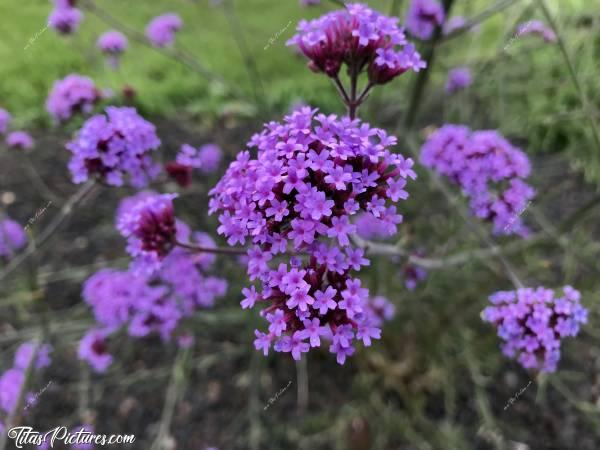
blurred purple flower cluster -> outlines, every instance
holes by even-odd
[[[160,173],[160,167],[151,159],[151,152],[157,149],[160,145],[160,140],[157,136],[154,125],[142,118],[134,108],[122,107],[106,107],[106,115],[96,115],[87,120],[73,141],[67,144],[67,149],[71,151],[72,155],[69,166],[74,183],[84,183],[90,176],[94,176],[110,186],[122,186],[125,182],[124,178],[128,177],[129,184],[134,187],[144,187]]]
[[[179,185],[185,188],[191,184],[192,180],[193,170],[196,169],[205,174],[214,173],[219,167],[222,157],[222,151],[216,144],[205,144],[198,149],[188,144],[183,144],[175,160],[166,164],[165,168],[169,176],[173,178]]]
[[[22,226],[15,221],[8,218],[0,219],[0,259],[10,259],[14,254],[18,250],[25,246],[27,242],[27,236]]]
[[[420,160],[423,165],[432,168],[440,174],[448,177],[454,182],[460,185],[465,195],[469,198],[472,212],[481,219],[492,221],[495,234],[514,234],[525,236],[530,232],[523,222],[521,216],[535,193],[533,188],[523,181],[530,173],[530,163],[525,153],[512,145],[495,130],[476,131],[472,132],[465,126],[446,124],[432,134],[422,147]]]
[[[192,253],[180,247],[170,247],[162,257],[160,266],[139,261],[140,267],[132,267],[129,271],[105,270],[96,273],[86,281],[83,290],[83,298],[91,306],[99,328],[91,329],[82,340],[79,349],[80,358],[87,361],[98,371],[105,371],[112,361],[112,357],[108,351],[108,337],[122,327],[126,327],[129,335],[135,337],[144,337],[156,332],[165,340],[171,339],[181,321],[191,316],[200,308],[208,308],[213,306],[216,298],[224,296],[228,284],[224,279],[206,275],[216,259],[212,253]],[[201,232],[192,232],[186,224],[173,218],[171,199],[151,192],[142,192],[133,197],[125,198],[120,205],[117,220],[121,229],[131,231],[128,249],[134,248],[134,254],[139,249],[149,248],[143,239],[155,236],[151,246],[155,248],[159,239],[166,235],[166,231],[160,228],[168,225],[169,232],[177,233],[178,240],[188,243],[195,243],[205,248],[215,248],[215,243],[208,234]],[[162,208],[166,205],[172,212],[166,213]],[[146,257],[154,253],[142,250]],[[165,213],[168,220],[164,222]],[[152,213],[158,214],[153,218]]]
[[[119,56],[127,49],[128,43],[127,38],[122,33],[112,30],[104,33],[99,37],[97,44],[101,51],[108,56],[108,62],[113,68],[117,68],[119,64]]]
[[[472,77],[471,70],[467,67],[457,67],[449,71],[448,78],[445,87],[446,93],[453,93],[464,89],[472,84]]]
[[[167,47],[173,44],[175,37],[175,33],[181,29],[183,23],[180,17],[177,14],[169,13],[153,18],[146,28],[146,36],[155,47]]]
[[[75,0],[54,0],[55,7],[48,19],[48,24],[59,33],[65,35],[73,33],[78,29],[79,25],[83,18],[83,14],[79,9],[75,8]]]
[[[26,373],[31,364],[34,372],[50,365],[50,354],[52,350],[51,346],[47,344],[40,345],[37,350],[36,359],[32,364],[35,348],[35,344],[29,342],[25,342],[19,346],[15,354],[13,367],[9,369],[0,376],[0,410],[3,410],[7,415],[11,415],[15,410],[25,381]],[[24,396],[25,409],[35,404],[36,400],[34,393],[29,393]],[[0,430],[4,427],[0,421]]]
[[[532,20],[518,25],[516,35],[521,36],[531,34],[539,35],[545,42],[552,43],[557,41],[557,37],[553,30],[546,25],[542,22],[538,20]]]
[[[262,313],[270,323],[268,335],[257,330],[257,345],[266,353],[274,342],[276,351],[290,352],[296,360],[312,346],[319,346],[321,336],[328,336],[333,342],[330,348],[341,363],[354,352],[352,342],[355,337],[370,346],[370,337],[378,338],[380,333],[369,311],[368,290],[362,287],[359,279],[350,277],[350,272],[369,264],[362,250],[351,245],[349,236],[357,230],[351,217],[361,211],[382,220],[388,233],[393,234],[402,219],[393,203],[407,198],[406,179],[417,177],[412,169],[413,161],[389,150],[396,142],[396,138],[357,120],[322,115],[306,106],[285,117],[283,123],[269,122],[264,131],[252,137],[249,146],[258,148],[257,159],[251,159],[249,151],[241,152],[211,193],[210,213],[220,212],[218,233],[227,236],[229,245],[244,244],[248,238],[255,245],[248,252],[248,271],[251,280],[259,280],[263,286],[260,292],[254,286],[243,290],[242,308],[251,308],[256,302],[268,304]],[[268,262],[291,249],[296,255],[270,269]]]
[[[553,290],[542,287],[534,288],[523,288],[516,291],[500,291],[489,297],[494,306],[488,306],[482,313],[483,320],[492,323],[498,330],[499,337],[503,340],[502,351],[507,357],[516,358],[525,369],[537,369],[543,372],[555,372],[560,356],[560,345],[563,338],[577,335],[581,324],[586,324],[588,312],[580,303],[580,293],[570,286],[564,286],[562,295],[557,295]]]
[[[30,134],[24,131],[14,131],[9,133],[6,137],[6,143],[9,148],[23,150],[29,150],[33,148],[35,143],[33,139]]]
[[[288,45],[295,45],[310,60],[309,67],[316,72],[322,72],[333,78],[337,77],[342,65],[346,64],[357,75],[366,68],[371,84],[382,84],[409,70],[417,72],[426,66],[412,44],[408,44],[403,29],[397,25],[398,19],[384,16],[363,4],[352,3],[346,5],[346,9],[334,11],[311,21],[301,21],[297,28],[298,33],[288,41]]]
[[[5,134],[7,131],[12,118],[9,112],[2,108],[0,108],[0,135]]]
[[[94,106],[102,97],[102,93],[95,85],[92,79],[76,74],[71,74],[62,79],[55,82],[46,102],[46,109],[56,122],[60,122],[70,119],[75,113],[79,112],[88,113],[92,112]]]
[[[435,28],[443,25],[445,18],[445,13],[442,5],[437,0],[412,0],[409,7],[407,15],[406,24],[407,28],[412,35],[422,40],[429,40],[433,35]]]

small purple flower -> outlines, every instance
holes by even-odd
[[[22,226],[13,220],[7,218],[0,221],[0,258],[10,259],[17,251],[25,246],[27,242],[27,236]]]
[[[5,134],[7,130],[12,118],[10,114],[5,109],[1,108],[0,109],[0,135]]]
[[[30,364],[33,356],[34,344],[30,342],[27,342],[20,345],[15,354],[14,363],[14,367],[22,370],[26,370]],[[37,353],[36,360],[34,365],[35,369],[41,369],[49,366],[51,362],[50,356],[49,356],[52,349],[47,343],[43,345],[39,346]]]
[[[453,93],[466,88],[471,85],[472,81],[472,77],[470,69],[466,67],[458,67],[453,69],[449,72],[448,77],[446,84],[445,89],[447,93]]]
[[[406,22],[407,28],[412,35],[422,40],[429,40],[432,36],[436,26],[442,26],[445,19],[445,13],[441,4],[435,0],[412,0],[408,10]]]
[[[54,30],[63,35],[68,35],[74,33],[78,28],[80,23],[83,19],[83,14],[80,10],[70,6],[61,6],[57,5],[48,18],[48,23]]]
[[[178,15],[171,13],[155,17],[146,28],[146,36],[155,47],[166,47],[171,45],[174,41],[176,32],[180,30],[183,24],[182,20]]]
[[[107,333],[101,330],[93,329],[86,333],[80,342],[78,351],[78,355],[80,359],[89,363],[96,372],[101,373],[106,371],[108,367],[112,364],[113,358],[108,351],[108,345],[106,339]]]
[[[34,146],[34,141],[32,137],[28,133],[24,131],[15,131],[10,133],[6,137],[6,143],[9,148],[23,150],[31,150]]]
[[[295,45],[303,55],[309,59],[309,68],[314,71],[324,73],[330,77],[336,77],[344,63],[353,68],[357,66],[366,70],[372,83],[382,84],[409,70],[418,71],[425,66],[418,53],[407,42],[403,29],[396,24],[399,19],[385,16],[360,3],[348,3],[344,9],[331,12],[311,21],[301,21],[298,25],[296,35],[288,41],[288,45]]]
[[[109,65],[116,69],[119,64],[119,58],[125,51],[128,45],[128,41],[124,34],[117,31],[112,30],[104,33],[99,37],[97,44],[101,51],[108,56]]]
[[[531,34],[539,35],[544,41],[549,43],[553,43],[557,41],[556,35],[553,30],[542,22],[538,20],[532,20],[518,25],[516,35],[521,36]]]
[[[449,35],[456,31],[465,27],[467,23],[466,19],[461,16],[453,16],[446,21],[443,27],[443,35]]]
[[[90,78],[76,74],[71,74],[62,79],[55,82],[46,102],[46,109],[55,121],[59,122],[69,120],[76,112],[88,113],[92,112],[95,104],[102,98],[102,94]]]

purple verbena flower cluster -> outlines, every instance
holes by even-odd
[[[366,68],[371,84],[382,84],[409,70],[417,72],[426,66],[412,44],[408,44],[403,29],[397,25],[398,19],[384,16],[363,4],[352,3],[346,5],[346,9],[334,11],[314,20],[299,22],[297,29],[298,33],[286,44],[297,46],[309,60],[309,67],[316,72],[322,72],[333,78],[337,77],[342,65],[346,64],[348,68],[358,74]]]
[[[27,236],[22,226],[18,223],[8,218],[0,220],[0,259],[10,259],[14,254],[18,250],[25,246],[27,242]]]
[[[521,36],[531,34],[539,35],[544,41],[549,43],[553,43],[557,41],[557,37],[554,31],[542,22],[538,20],[532,20],[518,25],[516,35]]]
[[[490,130],[472,132],[465,126],[447,124],[435,131],[423,145],[420,160],[424,166],[432,168],[440,174],[448,177],[454,182],[461,186],[464,193],[470,200],[471,210],[479,219],[492,221],[495,234],[515,234],[525,237],[529,231],[523,222],[521,217],[535,193],[533,188],[523,181],[530,173],[530,164],[525,152],[511,145],[498,131]]]
[[[402,271],[402,275],[404,279],[404,283],[406,288],[411,291],[415,290],[419,283],[423,281],[427,278],[428,272],[422,267],[411,264],[406,264]],[[423,252],[415,252],[416,256],[421,256]]]
[[[109,64],[114,68],[118,68],[120,55],[127,49],[128,41],[125,35],[117,31],[112,30],[104,33],[99,37],[97,44],[100,50],[107,55]]]
[[[83,13],[78,9],[73,6],[75,2],[67,0],[54,0],[55,6],[48,19],[48,24],[56,31],[61,34],[66,35],[73,33],[78,29],[79,25],[83,18]]]
[[[357,230],[351,219],[358,211],[371,214],[384,222],[389,233],[393,234],[402,219],[393,203],[408,198],[408,193],[404,189],[407,179],[417,177],[412,169],[413,161],[389,150],[396,142],[396,138],[359,120],[339,119],[334,115],[326,116],[306,107],[295,111],[281,123],[273,122],[266,124],[264,131],[253,136],[248,146],[258,148],[257,159],[251,159],[249,151],[241,152],[214,189],[210,191],[210,213],[220,212],[218,233],[226,236],[230,245],[243,244],[249,239],[254,245],[248,252],[248,271],[250,279],[262,281],[262,291],[253,287],[244,289],[243,308],[251,308],[257,302],[266,304],[262,314],[270,323],[268,333],[256,331],[256,345],[266,353],[273,343],[276,351],[290,352],[296,360],[311,347],[319,346],[320,337],[327,336],[333,341],[330,350],[337,355],[340,364],[355,351],[352,342],[355,338],[369,345],[371,337],[379,337],[380,329],[372,325],[372,319],[368,313],[369,301],[368,290],[362,287],[359,279],[351,277],[350,272],[369,264],[362,250],[350,245],[350,236]],[[271,268],[268,262],[289,250],[298,255]]]
[[[174,194],[156,194],[144,196],[135,202],[131,208],[123,213],[118,219],[117,227],[119,231],[127,240],[127,251],[134,259],[135,271],[151,273],[160,268],[162,260],[169,254],[176,244],[177,236],[177,227],[172,200],[178,196]]]
[[[13,131],[6,136],[6,144],[9,148],[23,150],[29,150],[33,148],[35,143],[31,135],[24,131]]]
[[[0,135],[4,134],[7,130],[12,118],[9,112],[2,108],[0,108]]]
[[[8,415],[13,413],[17,405],[25,380],[25,375],[31,363],[34,372],[50,365],[50,354],[52,350],[51,346],[47,344],[39,345],[35,362],[32,364],[33,353],[35,348],[34,343],[27,342],[20,345],[15,354],[13,367],[6,371],[0,377],[0,410],[2,410]],[[32,406],[35,402],[35,398],[31,393],[26,396],[26,407]],[[0,421],[0,427],[4,426]]]
[[[67,149],[73,153],[69,165],[73,182],[78,183],[86,182],[93,175],[108,185],[117,186],[123,186],[126,175],[130,185],[134,187],[144,187],[160,173],[160,167],[151,159],[151,152],[157,149],[160,145],[160,140],[157,136],[154,125],[142,118],[134,108],[124,107],[106,107],[106,115],[96,115],[87,120],[73,141],[67,144]]]
[[[443,25],[445,18],[445,13],[442,5],[437,0],[412,0],[408,10],[406,22],[407,28],[412,35],[422,40],[429,40],[433,35],[435,28]]]
[[[56,122],[64,121],[69,119],[78,112],[89,113],[93,110],[94,105],[102,98],[102,93],[95,85],[92,79],[76,74],[71,74],[62,79],[55,82],[46,102],[46,109]]]
[[[467,67],[457,67],[449,71],[448,78],[445,87],[446,93],[453,93],[464,89],[472,84],[472,77],[471,70]]]
[[[563,338],[577,335],[581,324],[586,324],[588,312],[580,303],[580,292],[569,286],[564,286],[561,295],[543,287],[534,288],[523,288],[516,291],[500,291],[489,297],[494,306],[488,306],[482,313],[483,320],[497,327],[499,337],[503,340],[502,351],[507,357],[516,358],[525,369],[535,369],[545,372],[555,372],[560,356],[560,345]]]
[[[154,18],[148,25],[146,29],[146,36],[155,47],[166,47],[171,45],[174,41],[176,32],[180,30],[183,24],[182,20],[177,14],[169,13]]]
[[[107,269],[96,273],[86,281],[83,290],[83,298],[92,307],[98,327],[91,330],[82,339],[79,349],[79,357],[87,361],[99,372],[105,371],[112,361],[112,357],[108,351],[108,337],[124,326],[131,337],[144,337],[157,332],[165,341],[172,338],[181,322],[200,308],[212,307],[216,299],[224,295],[228,285],[224,279],[205,275],[214,263],[216,255],[209,253],[191,253],[182,248],[178,247],[170,250],[162,259],[163,264],[156,270],[141,272],[133,268],[128,271],[120,271]],[[129,224],[135,217],[139,217],[142,224],[158,229],[148,216],[143,214],[136,206],[142,204],[147,215],[149,206],[148,199],[163,199],[159,195],[145,192],[124,200],[121,205],[117,222]],[[193,232],[183,222],[170,219],[169,223],[177,228],[178,240],[194,243],[205,248],[215,247],[215,243],[207,233]]]

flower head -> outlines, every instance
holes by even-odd
[[[5,109],[1,108],[0,109],[0,135],[5,133],[6,132],[11,121],[11,115]]]
[[[447,93],[453,93],[463,89],[471,85],[472,81],[472,75],[470,69],[467,67],[458,67],[450,70],[446,84],[445,89]]]
[[[146,36],[155,47],[166,47],[170,45],[174,42],[176,32],[181,28],[183,23],[181,19],[178,15],[171,13],[155,17],[146,28]]]
[[[119,221],[117,226],[122,235],[128,239],[127,251],[135,258],[157,262],[163,259],[173,248],[175,244],[177,231],[172,200],[178,195],[174,194],[158,194],[141,199],[133,206],[130,211],[124,212]]]
[[[83,18],[83,13],[78,9],[66,4],[66,2],[59,2],[48,18],[48,22],[51,27],[60,34],[67,35],[74,33],[78,29],[79,25]]]
[[[587,310],[580,304],[578,291],[569,286],[564,286],[562,295],[542,287],[534,288],[523,288],[516,291],[501,291],[489,296],[493,306],[488,306],[482,313],[482,319],[493,324],[498,330],[499,337],[503,340],[502,351],[507,357],[516,358],[527,369],[539,370],[543,372],[555,372],[560,356],[560,346],[562,338],[577,335],[581,324],[587,323]]]
[[[342,334],[343,340],[331,347],[341,364],[353,351],[348,349],[360,326],[365,326],[365,336],[376,337],[377,333],[366,324],[372,317],[368,292],[351,273],[369,264],[362,250],[351,246],[350,236],[356,229],[351,217],[358,212],[368,215],[377,214],[391,235],[402,220],[393,204],[408,197],[389,187],[415,174],[411,171],[412,161],[388,149],[397,141],[382,130],[374,129],[359,121],[322,115],[307,107],[296,110],[281,123],[271,122],[248,145],[259,149],[255,160],[248,151],[240,153],[215,188],[211,190],[210,213],[219,212],[219,233],[225,235],[231,245],[250,241],[253,246],[248,253],[248,271],[250,279],[262,282],[262,289],[245,289],[242,305],[249,308],[259,303],[266,306],[262,313],[269,323],[268,334],[258,333],[255,345],[266,353],[273,343],[275,351],[291,353],[293,358],[298,358],[312,346],[317,346],[317,336],[332,337],[338,329],[347,330]],[[299,254],[270,268],[269,263],[287,250]]]
[[[6,137],[6,143],[8,147],[13,149],[28,150],[32,149],[34,146],[34,141],[32,137],[28,133],[24,131],[16,131],[9,133]]]
[[[64,121],[70,119],[76,112],[90,113],[93,109],[94,105],[102,98],[102,93],[95,85],[92,79],[76,74],[71,74],[63,79],[55,82],[46,102],[46,108],[50,115],[58,122]]]
[[[92,329],[86,333],[79,343],[78,354],[79,358],[89,363],[92,368],[97,372],[101,373],[106,371],[108,367],[112,364],[113,358],[108,349],[108,344],[107,340],[108,332],[100,329]]]
[[[517,25],[517,36],[521,36],[530,34],[534,34],[542,37],[545,42],[552,43],[556,42],[557,38],[555,32],[550,28],[542,22],[538,20],[533,20]]]
[[[115,68],[118,67],[119,57],[126,49],[128,45],[128,40],[123,34],[117,31],[112,30],[102,34],[99,38],[97,44],[101,51],[108,56],[110,65]]]
[[[288,41],[288,45],[295,45],[309,60],[309,66],[313,71],[322,72],[331,77],[337,77],[342,65],[346,64],[350,67],[358,67],[359,71],[366,69],[371,82],[382,84],[409,70],[417,72],[426,66],[412,45],[408,45],[402,28],[397,25],[398,19],[385,16],[360,3],[348,3],[345,9],[334,11],[312,21],[301,21],[297,28],[298,33]]]
[[[467,127],[447,124],[432,134],[421,148],[421,163],[448,177],[462,188],[463,192],[469,199],[472,213],[481,219],[492,221],[495,234],[517,234],[523,236],[527,235],[528,230],[523,223],[521,216],[534,196],[534,190],[522,180],[530,174],[530,164],[526,154],[521,150],[511,145],[499,132],[492,130],[471,132]]]
[[[26,245],[27,241],[27,236],[22,226],[19,223],[7,218],[0,221],[0,258],[2,257],[8,259],[12,257],[15,253],[17,251]]]
[[[160,167],[154,163],[150,154],[160,146],[160,141],[156,134],[154,125],[139,116],[135,108],[121,107],[106,107],[106,115],[96,115],[86,121],[74,140],[67,144],[67,149],[73,152],[69,165],[73,181],[78,184],[85,181],[91,176],[95,176],[107,184],[114,186],[120,186],[124,184],[124,177],[129,176],[129,183],[134,187],[144,187],[152,179],[158,175]]]
[[[445,19],[445,13],[442,5],[436,0],[412,0],[408,10],[406,24],[409,31],[412,35],[422,40],[428,40],[432,37],[436,26],[442,26]]]

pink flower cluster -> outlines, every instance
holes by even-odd
[[[360,3],[348,3],[345,9],[332,12],[314,20],[300,22],[297,28],[298,33],[288,41],[288,45],[296,45],[309,60],[309,67],[316,72],[322,72],[331,77],[337,77],[342,65],[346,64],[350,70],[358,74],[366,68],[371,83],[382,84],[409,70],[417,72],[426,66],[413,46],[407,42],[403,29],[397,26],[398,19],[387,17]]]
[[[441,127],[430,136],[422,147],[420,160],[422,164],[433,169],[461,186],[464,193],[470,200],[471,211],[478,217],[492,222],[495,234],[516,234],[525,236],[529,233],[520,216],[526,209],[535,192],[533,188],[523,181],[530,173],[530,163],[525,153],[512,145],[495,130],[489,130],[472,132],[465,126],[447,124]]]
[[[492,323],[498,330],[499,337],[503,340],[502,351],[507,357],[516,358],[525,369],[537,369],[543,372],[555,372],[560,356],[560,345],[563,338],[577,335],[581,324],[586,324],[588,312],[580,303],[580,292],[569,286],[564,286],[562,295],[556,295],[554,291],[543,287],[534,288],[523,288],[516,291],[500,291],[489,297],[494,306],[488,306],[482,313],[483,320]]]
[[[268,333],[257,332],[256,346],[267,352],[273,343],[276,351],[290,352],[296,360],[311,347],[319,346],[320,336],[332,339],[331,351],[336,354],[340,364],[355,351],[352,342],[355,338],[370,346],[370,339],[379,337],[380,332],[369,313],[369,294],[360,281],[349,274],[369,264],[362,250],[351,245],[350,239],[356,228],[352,221],[356,213],[363,212],[375,216],[383,222],[389,234],[393,234],[402,219],[393,203],[408,198],[405,188],[408,178],[415,178],[411,160],[389,150],[396,142],[396,138],[357,120],[322,115],[306,106],[285,117],[283,123],[269,122],[262,133],[254,135],[248,146],[259,148],[256,159],[251,158],[249,150],[240,153],[215,188],[211,190],[210,213],[220,212],[218,233],[226,236],[230,245],[251,241],[253,246],[248,252],[248,271],[250,279],[262,282],[262,291],[253,287],[242,290],[245,296],[241,306],[248,309],[258,303],[267,306],[261,313],[270,323]],[[297,254],[279,263],[275,261],[288,251]]]

